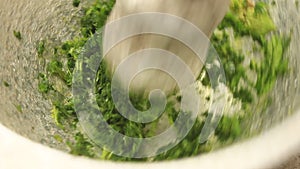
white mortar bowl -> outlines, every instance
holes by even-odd
[[[69,135],[56,127],[51,118],[50,105],[37,90],[37,82],[36,78],[39,71],[43,69],[38,62],[35,51],[36,43],[43,39],[51,39],[55,42],[72,38],[77,31],[71,26],[77,23],[76,18],[80,13],[79,9],[72,7],[71,1],[63,0],[0,0],[0,98],[0,146],[0,169],[17,169],[22,168],[29,169],[76,168],[95,169],[99,168],[126,169],[144,168],[153,169],[159,168],[218,169],[260,169],[270,168],[279,164],[299,151],[300,147],[300,134],[296,133],[300,130],[300,110],[297,103],[293,104],[294,100],[299,101],[298,82],[300,69],[298,65],[300,57],[296,56],[300,53],[299,43],[300,35],[300,17],[296,16],[297,10],[293,1],[276,0],[277,5],[271,11],[273,17],[281,32],[286,32],[293,28],[293,39],[289,54],[291,58],[291,74],[285,79],[278,83],[275,90],[280,97],[274,99],[280,102],[279,106],[286,105],[284,111],[294,112],[292,116],[286,119],[278,120],[283,122],[266,131],[262,134],[254,138],[211,153],[195,157],[167,162],[147,163],[119,163],[108,161],[98,161],[81,157],[75,157],[59,150],[66,150],[66,145],[58,142],[52,137],[55,133],[69,138]],[[13,36],[13,30],[21,31],[23,40],[19,41]],[[1,83],[7,82],[11,85],[7,88]],[[22,111],[17,110],[18,105],[22,106]]]

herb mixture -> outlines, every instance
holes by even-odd
[[[72,79],[76,61],[83,49],[86,42],[103,26],[115,3],[115,0],[95,0],[95,2],[83,8],[84,12],[80,22],[80,36],[52,48],[53,53],[51,57],[45,57],[46,41],[38,42],[37,49],[38,57],[46,62],[45,72],[40,72],[38,90],[51,101],[53,108],[51,112],[54,120],[58,127],[74,135],[74,140],[65,140],[56,134],[54,138],[61,142],[65,142],[69,146],[71,154],[90,157],[98,159],[121,161],[151,161],[170,160],[198,155],[209,152],[247,138],[259,133],[259,131],[251,131],[251,119],[259,113],[263,113],[271,102],[268,95],[272,90],[277,80],[288,72],[288,60],[285,54],[290,42],[290,37],[279,34],[269,14],[267,5],[263,2],[254,2],[247,0],[231,0],[230,10],[212,36],[211,41],[218,53],[225,70],[228,91],[228,97],[224,114],[215,132],[205,143],[199,143],[199,135],[207,117],[207,108],[205,108],[186,137],[176,146],[168,151],[155,157],[144,159],[133,159],[117,156],[98,147],[85,135],[80,126],[74,108],[74,102],[71,92]],[[116,111],[111,95],[110,76],[106,74],[105,64],[99,68],[96,80],[97,84],[95,88],[98,105],[108,123],[117,131],[128,136],[143,138],[153,136],[160,133],[162,129],[159,127],[163,121],[169,126],[175,121],[179,111],[175,105],[182,98],[175,94],[175,99],[169,99],[163,116],[152,123],[142,124],[129,121]],[[199,92],[209,103],[212,91],[206,70],[204,68],[198,79]],[[133,104],[139,109],[146,110],[149,106],[148,100],[131,97]],[[80,0],[73,0],[74,7],[80,6]],[[21,39],[20,32],[14,32],[16,38]],[[131,151],[139,151],[137,147]],[[247,48],[242,44],[248,44]],[[253,109],[254,104],[257,108]]]

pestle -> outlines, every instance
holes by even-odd
[[[194,80],[198,77],[203,66],[203,61],[185,44],[175,38],[157,34],[140,34],[128,38],[115,45],[107,54],[104,59],[108,72],[116,77],[121,86],[127,88],[126,83],[130,80],[129,92],[137,95],[148,96],[150,92],[156,89],[163,91],[165,95],[171,94],[178,89],[178,81],[183,81],[190,71],[193,75]],[[126,16],[132,16],[136,14],[147,13],[162,13],[178,17],[189,22],[199,29],[207,39],[203,44],[199,43],[199,48],[204,46],[204,48],[208,48],[208,40],[217,26],[222,20],[226,12],[229,8],[230,0],[143,0],[117,0],[115,5],[108,19],[108,23],[112,23]],[[137,57],[127,62],[131,55],[139,51],[139,55],[150,55],[145,50],[154,48],[169,52],[180,58],[186,66],[186,70],[179,68],[174,71],[180,78],[174,78],[167,72],[163,70],[153,69],[146,69],[141,72],[137,72],[133,78],[128,75],[143,66],[153,62],[160,67],[164,67],[168,68],[176,66],[176,59],[167,58],[163,55],[167,52],[154,52],[152,57]],[[134,28],[139,28],[143,31],[143,25],[137,22],[125,27],[119,28],[107,35],[110,39],[114,36],[118,36],[118,29],[124,30]],[[176,24],[170,25],[173,35],[182,31],[182,25]],[[121,71],[116,71],[117,67],[126,61],[126,70]],[[192,42],[197,41],[197,36],[190,35],[187,39]],[[158,26],[159,20],[148,25],[153,26]],[[203,50],[201,53],[203,58],[206,53]]]

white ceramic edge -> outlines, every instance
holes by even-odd
[[[288,159],[291,155],[295,154],[300,146],[300,134],[298,133],[300,130],[300,109],[297,113],[283,123],[275,127],[269,131],[251,140],[231,146],[229,147],[203,156],[168,162],[150,163],[118,163],[107,161],[98,161],[81,157],[77,157],[61,152],[31,141],[11,131],[0,124],[0,168],[3,169],[64,169],[68,168],[81,169],[98,169],[102,168],[109,169],[133,169],[137,168],[156,169],[166,168],[173,169],[185,168],[190,169],[262,169],[266,169]]]

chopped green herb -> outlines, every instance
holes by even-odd
[[[45,94],[49,92],[52,88],[52,86],[49,81],[46,75],[41,73],[40,73],[38,77],[39,81],[38,85],[38,89],[40,92]]]
[[[53,136],[55,140],[59,142],[63,142],[63,138],[59,135],[55,135]]]
[[[74,144],[70,142],[67,143],[71,149],[71,151],[70,153],[75,155],[91,157],[94,157],[94,154],[92,150],[93,145],[87,141],[87,137],[86,139],[83,134],[79,133],[78,132],[75,136],[75,144]]]
[[[78,7],[80,4],[80,0],[73,0],[72,4],[73,4],[74,7]]]
[[[23,39],[22,38],[21,33],[18,31],[13,31],[14,36],[19,40]]]
[[[39,57],[40,57],[44,54],[45,48],[45,41],[43,40],[39,42],[38,43],[36,49]]]
[[[10,85],[7,81],[3,81],[4,86],[6,87],[10,87]]]
[[[14,105],[18,112],[23,113],[22,107],[23,106],[19,105],[14,104]]]

